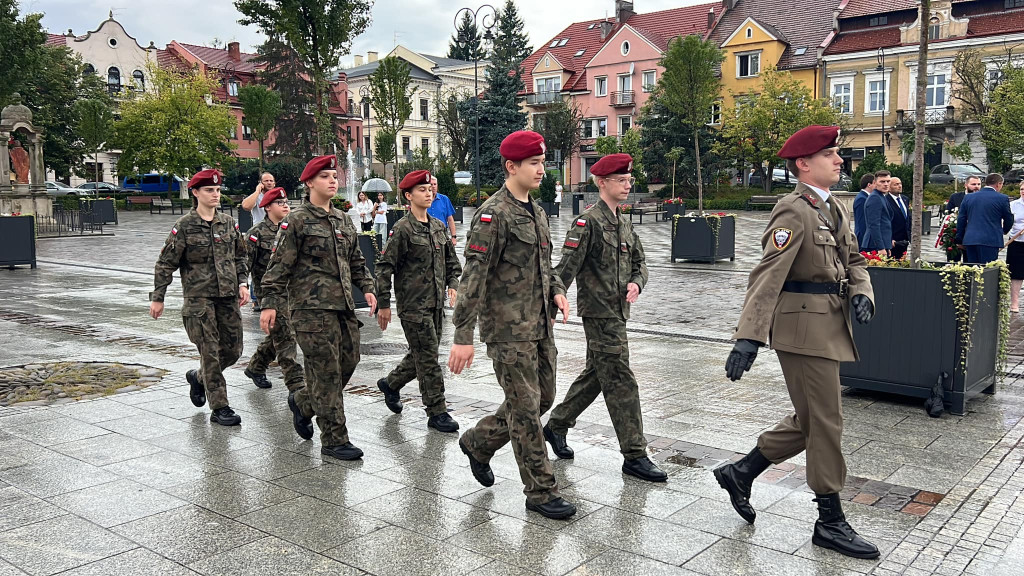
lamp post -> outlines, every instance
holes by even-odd
[[[366,128],[366,141],[367,145],[365,153],[367,160],[367,165],[372,171],[372,132],[371,134],[372,123],[369,104],[370,100],[370,89],[368,85],[364,85],[359,88],[361,115],[363,110],[367,111],[365,120],[367,125]]]
[[[884,160],[886,156],[885,147],[885,116],[888,100],[888,88],[884,73],[884,67],[885,57],[884,48],[880,47],[877,52],[877,59],[878,65],[876,69],[881,75],[882,88],[881,117],[881,148]]]
[[[489,4],[483,4],[475,10],[467,7],[461,9],[456,13],[454,21],[457,30],[460,18],[464,12],[469,15],[478,30],[482,27],[484,31],[483,40],[488,44],[495,38],[492,31],[496,23],[497,10]],[[474,68],[474,91],[473,110],[474,114],[475,162],[474,180],[476,188],[476,206],[480,205],[480,158],[479,117],[478,108],[479,102],[478,67],[480,56],[479,52],[474,52],[473,56]],[[467,37],[463,34],[459,34],[456,39],[456,43],[461,49],[474,44],[475,39]]]

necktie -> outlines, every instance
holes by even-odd
[[[899,206],[902,211],[905,218],[907,217],[907,211],[901,197],[898,197],[897,200]]]

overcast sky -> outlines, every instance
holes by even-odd
[[[22,13],[44,12],[43,25],[52,33],[64,33],[70,28],[78,35],[93,30],[113,11],[115,19],[145,47],[152,41],[161,48],[173,40],[207,46],[215,38],[225,42],[235,40],[241,43],[243,51],[253,51],[263,40],[257,29],[238,24],[239,15],[231,0],[20,0]],[[419,52],[444,56],[454,27],[455,14],[461,6],[478,7],[480,0],[454,2],[439,0],[377,0],[372,11],[373,23],[353,44],[353,54],[364,54],[368,51],[378,51],[382,56],[394,48],[396,33],[398,43]],[[561,2],[549,0],[516,0],[532,44],[535,48],[555,35],[571,22],[613,16],[615,0],[576,0]],[[701,3],[701,0],[635,0],[634,5],[636,12],[648,12]],[[343,66],[351,66],[352,56],[342,58]],[[495,0],[492,4],[500,7],[505,0]]]

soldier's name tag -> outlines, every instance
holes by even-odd
[[[772,242],[775,248],[781,251],[788,246],[792,238],[792,230],[784,228],[777,228],[772,231]]]
[[[564,246],[570,248],[577,248],[579,245],[579,237],[567,237]]]
[[[612,231],[616,231],[618,226],[610,224],[607,224],[603,226],[604,231],[605,230]]]

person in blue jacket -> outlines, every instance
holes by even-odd
[[[875,173],[875,188],[864,203],[864,211],[866,226],[864,241],[860,246],[861,252],[879,252],[889,256],[894,246],[892,238],[892,215],[887,198],[890,175],[886,170]]]
[[[986,264],[997,259],[999,250],[1005,245],[1003,235],[1009,232],[1014,222],[1014,217],[1010,208],[1009,198],[1000,192],[1003,186],[1003,178],[999,173],[988,174],[985,180],[985,186],[977,192],[966,195],[960,206],[958,215],[956,243],[964,247],[965,263]]]
[[[857,240],[860,247],[864,247],[864,238],[867,229],[864,211],[864,204],[870,194],[874,189],[874,185],[875,177],[873,173],[862,175],[860,182],[860,189],[853,203],[854,221],[854,229]]]

